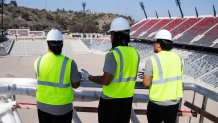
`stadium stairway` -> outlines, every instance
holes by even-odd
[[[9,54],[13,46],[14,42],[13,40],[10,40],[0,43],[0,56],[4,56]]]

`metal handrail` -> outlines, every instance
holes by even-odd
[[[37,81],[36,79],[18,78],[0,78],[0,92],[1,94],[12,95],[26,95],[35,97],[35,94],[37,85]],[[204,96],[204,98],[206,98],[216,101],[214,102],[218,102],[218,93],[201,86],[193,83],[183,83],[183,86],[184,90],[191,90],[200,94]],[[94,101],[99,100],[100,97],[102,92],[93,90],[94,91],[86,90],[80,90],[76,89],[74,90],[75,100],[80,101]],[[205,99],[202,103],[202,108],[200,108],[186,101],[185,102],[185,106],[200,114],[201,116],[199,123],[203,123],[203,117],[205,117],[212,121],[217,122],[218,122],[218,117],[211,114],[206,111],[205,112],[206,107],[207,99]],[[144,103],[148,102],[149,99],[147,94],[139,94],[135,93],[134,95],[133,102]],[[81,86],[84,87],[90,87],[99,88],[102,86],[89,81],[81,81]],[[142,82],[138,81],[135,86],[136,89],[146,89],[148,88],[144,87]],[[135,112],[133,111],[134,114],[130,116],[134,116]],[[136,117],[131,118],[134,119],[138,117]],[[142,112],[146,112],[146,109],[145,111]]]

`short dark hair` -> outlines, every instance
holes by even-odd
[[[48,46],[50,50],[51,51],[56,55],[60,55],[62,51],[63,43],[63,41],[47,41],[48,45]]]
[[[172,50],[173,46],[173,41],[162,39],[157,39],[155,43],[159,43],[162,50],[166,50],[167,51]]]
[[[128,46],[128,44],[130,41],[130,30],[126,30],[117,32],[112,31],[111,34],[112,35],[114,36],[112,46],[112,48],[115,48],[117,46]],[[123,44],[123,42],[124,40],[126,44]]]

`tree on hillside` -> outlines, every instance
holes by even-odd
[[[32,19],[31,19],[29,14],[27,13],[22,13],[21,17],[23,18],[27,21],[32,21]]]
[[[107,33],[107,32],[110,28],[110,24],[108,23],[109,24],[104,23],[104,26],[103,24],[102,29],[103,33]]]
[[[58,13],[61,11],[58,7],[56,11]]]

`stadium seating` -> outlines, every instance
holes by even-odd
[[[195,78],[201,77],[203,75],[211,70],[212,70],[218,66],[218,61],[217,63],[218,57],[215,55],[204,54],[203,56],[197,59],[196,59],[191,63],[187,65],[185,70],[185,74],[190,75]]]
[[[29,34],[30,36],[43,37],[44,36],[44,32],[43,34],[44,31],[30,31]]]
[[[8,55],[12,47],[14,42],[13,40],[7,40],[8,41],[2,42],[2,44],[1,44],[2,46],[0,46],[0,57],[1,55]],[[3,46],[3,47],[2,47]]]
[[[183,34],[182,37],[181,37],[177,40],[180,41],[183,43],[186,42],[184,43],[188,43],[197,36],[202,34],[208,30],[213,26],[218,23],[218,20],[213,18],[214,17],[206,17],[208,18],[204,18],[199,22]]]
[[[146,58],[150,56],[152,53],[153,55],[153,47],[152,47],[149,45],[145,45],[144,43],[136,42],[130,42],[129,45],[134,47],[138,50],[140,57],[141,60]]]
[[[216,87],[218,87],[218,71],[217,70],[213,72],[202,77],[202,80],[211,84],[215,86]]]
[[[18,37],[16,38],[22,39],[26,39],[37,38],[38,39],[45,38],[45,32],[43,31],[31,31],[28,29],[8,29],[7,32],[9,36],[9,38],[13,38],[14,39],[16,35]]]
[[[218,65],[218,56],[213,54],[208,54],[200,52],[192,51],[181,49],[175,49],[174,51],[178,53],[179,54],[182,52],[186,54],[182,55],[179,55],[184,58],[185,65],[184,68],[184,74],[190,76],[195,79],[200,79],[200,80],[205,82],[214,86],[216,85],[218,86],[217,80],[218,76],[218,71],[217,73]],[[110,50],[109,45],[111,48],[111,43],[108,41],[104,41],[94,40],[90,41],[85,40],[81,41],[94,53],[98,53],[100,52],[105,53],[109,51]],[[144,43],[142,42],[130,42],[129,45],[134,47],[138,50],[140,57],[141,61],[146,61],[147,58],[153,54],[154,54],[153,47],[153,45]],[[88,45],[85,44],[88,42]]]
[[[184,58],[185,63],[184,67],[184,73],[189,76],[193,77],[195,79],[199,79],[209,84],[213,85],[217,85],[217,78],[218,72],[217,74],[218,66],[218,56],[213,54],[208,54],[200,52],[192,51],[181,49],[175,49],[174,51],[180,54],[183,52],[185,54],[180,56]],[[43,40],[36,40],[34,41],[26,40],[15,41],[13,47],[10,53],[11,56],[31,56],[36,55],[38,56],[43,54],[47,52],[48,48],[46,42]],[[111,48],[111,44],[110,40],[104,40],[96,39],[88,40],[83,39],[81,43],[83,42],[87,48],[89,48],[92,53],[97,53],[104,54],[108,52]],[[154,53],[152,44],[148,44],[141,42],[130,42],[129,44],[137,49],[139,53],[141,61],[143,62],[145,61]],[[68,56],[72,56],[73,53],[75,53],[73,47],[72,49],[72,45],[78,45],[74,42],[70,41],[66,41],[64,44],[63,50],[62,50],[64,55],[65,54]],[[6,44],[3,46],[11,46],[11,44],[6,45]]]
[[[184,21],[188,19],[185,18],[178,18],[174,20],[164,27],[162,28],[168,30],[169,30],[169,31],[173,29],[177,26],[184,22]]]
[[[147,31],[144,35],[139,38],[145,38],[146,39],[147,38],[148,39],[150,34],[153,34],[153,35],[150,36],[150,37],[154,35],[154,31],[155,32],[159,30],[160,29],[165,26],[173,20],[170,19],[163,19],[158,22],[158,23],[148,30]]]
[[[141,34],[146,32],[147,30],[160,21],[161,20],[154,19],[152,19],[150,20],[142,26],[137,30],[135,30],[137,31],[130,36],[133,38],[140,38]]]
[[[21,36],[28,36],[29,34],[29,29],[18,29],[17,32],[18,35]]]
[[[144,20],[140,22],[135,24],[131,27],[131,31],[136,31],[136,30],[147,22],[148,22],[148,20]]]
[[[91,47],[90,39],[81,39],[81,40],[88,48],[92,48]]]
[[[205,34],[204,33],[204,37],[203,37],[197,41],[193,43],[194,45],[205,46],[209,46],[213,45],[213,40],[214,42],[217,38],[218,40],[218,21],[217,23],[216,21],[217,25],[210,30]]]
[[[201,20],[200,18],[188,18],[186,21],[171,31],[171,32],[173,36],[173,37],[177,36],[177,35],[182,33],[187,30],[192,26],[197,23],[197,22]]]
[[[212,47],[217,48],[218,48],[218,43],[217,43]]]
[[[9,29],[7,33],[10,35],[11,35],[15,36],[13,35],[17,34],[17,30],[15,29]]]
[[[137,23],[131,27],[132,32],[131,33],[131,38],[134,39],[139,39],[152,40],[153,37],[156,31],[160,29],[165,29],[170,30],[174,38],[174,42],[177,43],[181,44],[196,45],[201,46],[218,48],[218,34],[218,18],[216,17],[202,17],[198,18],[192,17],[188,17],[190,18],[177,18],[170,20],[172,19],[150,19],[142,21],[141,22]]]

